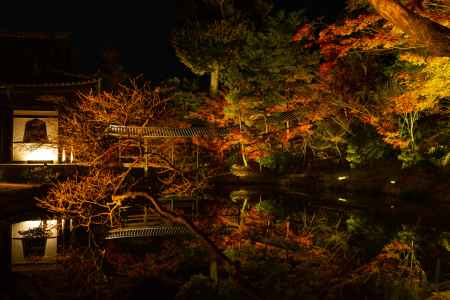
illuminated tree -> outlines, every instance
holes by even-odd
[[[106,135],[106,127],[110,125],[120,125],[147,126],[159,118],[163,113],[169,100],[165,95],[161,94],[160,89],[152,87],[147,83],[140,86],[136,81],[132,81],[130,86],[123,85],[119,85],[115,91],[111,92],[104,91],[99,94],[91,93],[81,95],[78,101],[74,104],[68,103],[63,109],[60,123],[61,131],[61,143],[63,148],[68,149],[73,149],[77,160],[88,164],[92,164],[100,159],[100,162],[105,162],[105,155],[112,155],[112,149],[117,149],[118,145],[114,144],[105,143]],[[111,151],[107,150],[111,147]]]
[[[314,66],[318,64],[318,54],[308,49],[302,49],[292,42],[291,38],[296,29],[304,20],[299,12],[288,14],[281,11],[273,11],[249,32],[238,61],[223,71],[224,86],[227,102],[225,109],[226,115],[238,125],[242,132],[244,127],[248,128],[247,132],[254,132],[253,136],[247,134],[248,145],[241,145],[241,153],[247,152],[253,160],[258,160],[274,151],[271,144],[281,144],[281,137],[276,138],[283,130],[270,133],[268,119],[272,115],[283,112],[296,110],[296,99],[310,92],[315,76],[313,72]],[[279,122],[284,125],[283,121]]]
[[[405,33],[412,37],[415,43],[423,44],[432,54],[439,56],[450,56],[450,28],[447,27],[431,19],[414,12],[395,0],[368,0],[378,13]],[[414,4],[414,7],[423,10],[423,1],[410,1]]]
[[[194,73],[198,75],[210,74],[210,93],[212,97],[217,95],[219,85],[220,71],[225,68],[238,58],[242,42],[245,38],[247,29],[247,24],[238,18],[227,18],[225,19],[215,20],[206,24],[198,22],[191,22],[176,30],[172,39],[172,43],[181,62],[189,68]]]
[[[112,225],[117,206],[110,206],[112,195],[132,189],[144,179],[131,176],[133,167],[145,163],[145,167],[152,169],[156,180],[160,182],[160,186],[151,193],[157,196],[162,194],[191,195],[201,186],[205,183],[200,176],[196,181],[192,176],[193,168],[187,168],[183,165],[175,165],[173,156],[174,144],[164,143],[152,145],[153,151],[146,151],[144,156],[143,141],[138,138],[126,138],[120,139],[108,135],[107,129],[109,125],[126,125],[138,127],[145,126],[156,126],[163,121],[165,125],[170,124],[165,117],[170,99],[170,92],[163,87],[154,87],[146,83],[142,84],[132,81],[130,86],[120,85],[116,91],[97,94],[92,93],[81,95],[79,102],[64,111],[61,123],[61,144],[64,149],[71,149],[75,155],[74,162],[87,168],[76,178],[70,178],[56,184],[47,197],[41,200],[41,205],[50,211],[63,214],[72,218],[78,219],[81,225],[89,228],[93,224],[103,224]],[[120,151],[130,151],[127,155],[130,165],[129,169],[124,169],[120,161]],[[179,147],[174,151],[186,161],[191,155],[186,155],[185,147]],[[172,147],[172,159],[167,153]]]
[[[334,103],[364,123],[372,125],[387,143],[402,151],[400,158],[406,162],[416,156],[419,150],[427,151],[418,146],[417,133],[422,120],[432,115],[445,115],[445,101],[450,95],[447,87],[449,83],[448,57],[438,56],[446,53],[436,45],[440,52],[434,52],[429,56],[420,42],[410,38],[411,32],[407,36],[391,23],[385,23],[379,15],[365,12],[359,4],[365,1],[350,1],[349,8],[360,13],[356,17],[345,19],[324,28],[319,33],[317,42],[323,59],[320,69],[321,78],[329,92],[336,95]],[[444,25],[449,19],[448,8],[439,8],[440,15],[433,9],[421,12],[430,16],[441,16],[435,19]],[[313,38],[305,33],[305,27],[301,27],[293,38],[299,41],[313,42]],[[421,132],[421,143],[425,141],[435,134]],[[394,1],[384,1],[386,10],[397,2]],[[416,29],[419,35],[422,29],[416,24],[410,30]],[[398,9],[409,9],[399,4]],[[427,1],[424,6],[431,7]],[[393,18],[396,12],[392,12]]]

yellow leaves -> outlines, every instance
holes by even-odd
[[[450,291],[446,290],[448,291],[433,292],[431,297],[427,298],[427,300],[450,300]]]
[[[331,115],[335,113],[330,106],[326,103],[320,103],[304,117],[306,118],[304,119],[308,120],[312,122],[316,122],[322,120]]]
[[[450,93],[450,57],[433,57],[427,61],[427,65],[425,67],[422,72],[425,76],[425,82],[423,85],[423,94],[434,94],[438,97],[447,97]]]
[[[401,114],[415,112],[421,112],[434,109],[438,103],[437,99],[433,97],[419,96],[413,92],[408,92],[398,96],[392,98],[394,107],[393,108],[393,112],[397,114]]]
[[[393,109],[392,109],[394,113],[402,114],[403,113],[409,113],[417,110],[417,102],[415,98],[416,97],[411,97],[410,93],[406,93],[399,96],[395,97],[392,98],[393,102]]]
[[[335,144],[342,143],[346,142],[345,141],[345,140],[342,135],[330,135],[328,139],[331,142]]]
[[[425,57],[409,53],[405,53],[400,56],[401,60],[408,62],[414,65],[424,67],[416,72],[412,71],[408,72],[404,71],[398,73],[397,78],[401,86],[406,90],[401,94],[391,98],[393,104],[392,109],[394,113],[407,113],[415,111],[417,112],[434,109],[437,105],[440,99],[450,96],[450,58],[446,57],[434,57],[425,59]]]
[[[402,242],[398,241],[394,241],[394,242],[388,244],[384,247],[383,251],[388,252],[402,252],[409,251],[411,250],[411,246],[409,244]]]
[[[361,118],[362,122],[376,126],[379,122],[379,118],[371,114],[366,114],[368,115],[363,115]]]
[[[402,53],[399,58],[402,62],[403,61],[411,63],[415,65],[422,65],[426,64],[425,58],[422,56],[408,52],[406,53]]]
[[[393,131],[389,132],[384,132],[380,133],[383,135],[383,141],[391,145],[395,148],[401,149],[405,149],[408,148],[409,144],[409,141],[404,139],[400,137],[400,135],[398,131]]]
[[[444,99],[450,96],[450,58],[446,57],[436,57],[428,58],[412,53],[404,53],[400,55],[400,60],[413,64],[412,68],[408,65],[396,74],[396,81],[399,88],[393,89],[391,93],[385,93],[381,94],[378,104],[370,109],[359,109],[357,104],[351,105],[352,113],[356,114],[364,123],[372,125],[382,137],[384,142],[398,149],[406,149],[414,144],[413,138],[415,126],[414,124],[420,116],[425,113],[434,113],[439,107],[439,102]],[[410,120],[409,125],[408,137],[404,134],[402,126],[399,120],[403,120],[406,116],[415,116],[415,118]]]
[[[312,124],[308,123],[303,123],[298,126],[298,131],[302,133],[307,133],[311,132],[312,128]]]

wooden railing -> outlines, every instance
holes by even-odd
[[[203,136],[201,137],[223,136],[229,133],[229,131],[236,127],[222,127],[218,128],[196,127],[182,128],[160,127],[143,127],[133,126],[109,125],[106,130],[106,133],[113,136],[124,137],[142,137],[147,138],[190,137]],[[298,119],[294,112],[283,112],[278,115],[267,117],[265,122],[268,124],[279,123],[287,123],[291,122],[291,124],[298,121]]]
[[[189,233],[188,229],[181,225],[174,225],[169,223],[147,206],[143,205],[137,205],[135,206],[127,206],[120,209],[118,218],[119,220],[117,226],[110,230],[105,238],[110,239],[124,238],[143,237],[162,236]],[[164,208],[172,210],[181,210],[186,217],[194,217],[198,212],[198,200],[190,198],[171,197],[171,198],[160,199]]]

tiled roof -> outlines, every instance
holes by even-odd
[[[176,128],[164,127],[143,127],[131,126],[113,125],[109,125],[106,130],[107,135],[126,137],[151,137],[155,138],[160,137],[191,137],[200,136],[204,137],[219,136],[223,136],[229,133],[229,131],[236,127],[225,127],[213,129],[205,127]],[[298,119],[293,112],[283,112],[276,116],[271,116],[267,118],[267,123],[276,123],[288,121],[298,121]]]
[[[214,131],[204,127],[177,128],[161,127],[141,127],[129,126],[109,125],[107,129],[107,134],[116,136],[139,137],[188,137],[201,136],[205,137],[214,135]],[[217,133],[220,134],[220,131]]]
[[[70,36],[70,32],[6,32],[0,31],[0,38],[17,39],[48,40],[60,39],[64,39]]]
[[[81,81],[63,82],[55,82],[39,83],[33,84],[35,83],[25,84],[4,84],[0,85],[0,89],[6,89],[11,88],[9,89],[22,88],[42,88],[63,87],[73,87],[87,85],[97,84],[99,79],[88,79],[86,80]]]
[[[270,123],[276,123],[284,121],[298,121],[298,119],[294,112],[290,111],[288,112],[282,112],[274,116],[270,116],[267,118],[267,122]]]
[[[115,229],[108,231],[107,235],[106,235],[105,239],[116,239],[124,238],[145,237],[166,236],[182,234],[186,234],[190,232],[185,226],[181,225],[158,225],[156,226],[138,226],[126,227]]]

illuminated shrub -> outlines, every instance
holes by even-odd
[[[347,138],[346,161],[350,163],[350,167],[354,168],[360,166],[368,165],[373,162],[387,157],[389,154],[389,149],[387,145],[385,145],[377,133],[370,127],[361,125],[362,124],[356,124],[352,130],[353,134]]]

